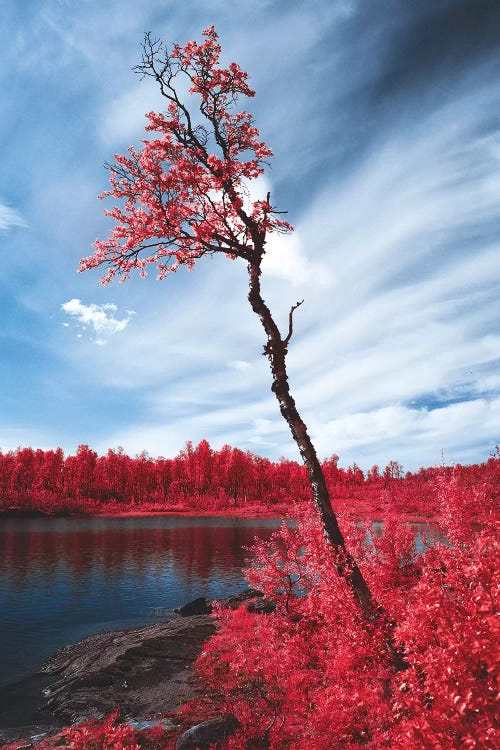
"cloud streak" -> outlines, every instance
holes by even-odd
[[[86,394],[88,425],[74,415],[50,433],[66,450],[75,448],[77,431],[101,450],[122,443],[128,450],[173,455],[186,439],[208,438],[215,447],[227,442],[274,457],[297,454],[274,399],[260,324],[248,306],[246,265],[216,257],[200,262],[193,275],[181,272],[161,284],[136,279],[112,289],[116,307],[109,307],[109,288],[99,288],[99,272],[76,276],[75,269],[97,235],[102,238],[110,226],[94,196],[108,185],[100,165],[143,137],[144,112],[163,104],[157,92],[131,74],[144,30],[180,43],[199,35],[202,27],[216,23],[227,63],[234,59],[247,69],[257,94],[248,107],[276,155],[266,176],[250,189],[250,198],[267,194],[297,230],[289,237],[269,237],[262,281],[263,294],[286,335],[289,307],[303,297],[288,355],[292,390],[322,456],[339,452],[342,465],[355,461],[364,467],[398,458],[409,468],[439,461],[441,450],[460,461],[484,459],[498,440],[500,281],[500,123],[493,113],[500,108],[497,67],[500,8],[490,0],[464,0],[412,3],[299,0],[289,3],[235,1],[228,17],[224,3],[193,0],[188,9],[174,2],[88,1],[83,5],[44,0],[19,31],[17,2],[6,0],[5,23],[0,32],[6,63],[2,89],[10,121],[17,123],[6,134],[0,226],[4,248],[1,281],[9,287],[2,310],[9,369],[0,389],[1,412],[32,426],[35,439],[49,430],[38,410],[39,379],[62,382],[67,393]],[[26,343],[44,345],[44,363],[26,374]],[[22,404],[11,386],[25,376],[27,383]],[[43,395],[56,413],[57,393]],[[26,225],[22,217],[29,217],[30,233],[9,231]],[[24,112],[37,111],[37,129]],[[128,307],[141,312],[132,325]]]
[[[27,225],[21,214],[17,210],[2,203],[0,203],[0,231],[5,231],[15,227],[26,227]]]

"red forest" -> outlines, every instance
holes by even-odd
[[[90,514],[108,512],[256,512],[260,510],[294,513],[294,508],[310,500],[310,489],[305,468],[294,461],[283,459],[277,462],[226,445],[214,451],[204,439],[195,447],[190,443],[174,458],[151,458],[145,452],[131,459],[120,447],[101,456],[84,444],[79,447],[76,454],[65,457],[61,448],[46,451],[24,447],[0,455],[0,512],[41,512],[47,514]],[[417,473],[404,472],[400,464],[392,460],[383,470],[375,466],[365,474],[356,464],[346,469],[339,467],[337,455],[325,460],[322,465],[336,510],[361,515],[434,516],[443,512],[436,487],[440,482],[452,480],[463,501],[464,512],[474,506],[477,520],[490,514],[500,495],[500,453],[498,449],[485,463],[465,466],[421,468]]]

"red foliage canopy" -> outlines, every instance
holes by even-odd
[[[157,264],[159,280],[183,264],[191,269],[199,257],[216,252],[247,259],[255,243],[255,234],[290,230],[292,226],[276,217],[268,199],[249,201],[246,183],[263,173],[265,160],[273,154],[262,140],[249,112],[235,109],[240,97],[254,97],[254,91],[248,86],[246,73],[233,61],[227,68],[220,67],[221,49],[214,26],[203,31],[204,42],[191,41],[182,46],[175,44],[169,53],[159,42],[146,37],[142,64],[136,68],[139,73],[156,78],[168,103],[168,115],[155,112],[147,113],[149,124],[146,129],[160,134],[157,138],[143,141],[142,150],[129,149],[128,155],[115,155],[115,165],[110,167],[111,190],[104,192],[102,198],[109,196],[122,200],[122,204],[107,212],[117,223],[108,240],[94,242],[95,254],[81,261],[80,272],[106,263],[109,268],[102,281],[107,284],[117,273],[124,282],[134,269],[145,277],[147,265]],[[189,85],[189,93],[198,98],[201,122],[179,98],[173,81],[183,77]]]

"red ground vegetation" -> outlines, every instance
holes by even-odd
[[[42,740],[36,744],[37,750],[55,750],[62,747],[71,748],[71,750],[162,750],[169,746],[169,737],[172,737],[173,732],[165,729],[161,726],[138,730],[129,725],[120,722],[118,711],[103,720],[97,721],[90,721],[72,725],[55,735]],[[17,750],[21,747],[31,748],[35,745],[31,743],[25,744],[15,741],[1,746],[0,750]]]
[[[368,623],[345,581],[335,573],[333,548],[326,543],[312,505],[293,529],[283,525],[270,540],[256,544],[247,574],[250,584],[261,589],[277,606],[271,614],[224,609],[215,612],[219,627],[196,664],[203,696],[180,712],[178,720],[185,723],[232,712],[242,728],[224,747],[228,750],[327,750],[341,747],[347,750],[491,750],[498,747],[496,703],[498,692],[498,612],[500,551],[496,535],[491,478],[499,464],[497,457],[484,465],[481,483],[477,478],[477,466],[439,472],[433,486],[433,506],[441,510],[438,522],[443,540],[417,552],[412,528],[397,519],[386,496],[385,535],[376,537],[369,521],[361,526],[344,516],[340,519],[350,549],[387,617]],[[121,725],[115,715],[103,722],[91,722],[64,730],[65,739],[44,740],[38,749],[47,750],[65,743],[75,750],[173,750],[176,738],[161,729],[144,733]],[[404,659],[403,669],[392,660],[395,645]]]
[[[323,750],[334,747],[399,750],[492,750],[496,747],[495,722],[498,629],[497,613],[499,550],[494,531],[500,493],[500,451],[481,465],[427,468],[406,475],[395,461],[380,472],[375,466],[365,476],[359,468],[340,469],[335,456],[322,464],[350,549],[387,617],[368,624],[346,584],[335,572],[333,548],[326,543],[309,497],[308,483],[304,468],[291,461],[273,462],[227,446],[214,452],[205,440],[194,449],[190,444],[174,459],[130,458],[118,449],[100,457],[85,445],[66,459],[61,451],[22,449],[0,456],[0,495],[3,509],[72,513],[221,512],[246,515],[287,511],[299,520],[295,528],[282,527],[268,542],[257,543],[247,575],[250,584],[278,603],[275,612],[267,615],[221,609],[216,615],[220,627],[196,665],[204,695],[178,717],[182,722],[232,712],[241,724],[241,731],[229,743],[228,750],[262,747],[271,750]],[[163,729],[140,731],[119,723],[115,715],[104,721],[74,726],[38,746],[45,750],[65,743],[76,750],[171,750],[176,740]],[[447,543],[433,543],[416,553],[414,533],[400,518],[432,516]],[[395,670],[387,643],[396,644],[406,662],[405,670]],[[370,520],[360,527],[359,516],[384,520],[384,536],[375,535]]]
[[[412,750],[457,750],[461,748],[497,748],[498,647],[499,637],[498,609],[500,548],[496,539],[493,514],[483,512],[477,486],[469,487],[460,470],[439,478],[435,500],[441,509],[441,531],[451,543],[437,543],[417,554],[411,529],[389,515],[383,538],[372,537],[369,523],[363,527],[343,519],[349,547],[388,618],[367,623],[344,581],[335,572],[332,547],[326,544],[313,511],[304,515],[295,529],[284,527],[269,541],[256,544],[255,557],[247,574],[249,582],[277,602],[276,612],[267,615],[221,609],[218,614],[219,628],[197,663],[204,687],[206,704],[215,712],[231,711],[241,721],[242,731],[228,746],[234,750],[248,746],[280,750],[318,750],[326,748]],[[392,640],[403,654],[407,668],[395,669],[388,643]],[[476,523],[478,512],[482,519],[480,530]]]

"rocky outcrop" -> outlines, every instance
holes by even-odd
[[[236,595],[229,596],[219,600],[211,600],[201,597],[195,599],[174,610],[174,612],[184,617],[211,613],[214,603],[217,602],[223,606],[235,609],[246,603],[248,611],[273,611],[275,607],[274,603],[263,599],[263,592],[249,588]]]
[[[139,719],[151,718],[161,713],[175,710],[184,702],[192,697],[191,668],[205,641],[215,630],[214,622],[208,614],[169,621],[133,630],[106,632],[86,639],[75,645],[67,647],[54,656],[43,669],[46,673],[58,675],[58,679],[46,691],[47,705],[55,714],[71,722],[78,721],[91,717],[101,717],[118,707],[124,715]]]
[[[212,615],[200,613],[212,609],[212,601],[200,598],[178,609],[178,613],[184,616],[149,626],[129,630],[105,632],[88,638],[57,653],[43,668],[43,672],[58,677],[45,692],[47,707],[58,717],[72,722],[105,715],[118,707],[124,715],[139,719],[146,719],[175,710],[194,695],[191,666],[202,650],[203,644],[216,630]],[[273,604],[264,600],[261,592],[248,588],[242,593],[220,600],[223,606],[236,608],[243,604],[255,611],[267,612],[272,610]]]
[[[211,611],[212,601],[201,598],[179,608],[178,613],[184,615],[152,625],[128,630],[104,632],[62,649],[41,669],[46,677],[35,676],[26,682],[43,680],[45,705],[40,695],[37,711],[33,710],[33,727],[28,727],[28,721],[11,723],[13,715],[12,706],[7,712],[0,735],[0,741],[45,731],[51,734],[54,727],[92,718],[101,718],[118,708],[124,717],[137,721],[144,721],[174,711],[195,695],[192,671],[192,665],[203,649],[203,644],[215,631],[215,622],[210,614],[193,614],[193,612]],[[263,598],[262,592],[248,588],[242,593],[219,600],[222,605],[236,609],[243,604],[251,611],[266,613],[272,611],[275,605]],[[17,701],[20,711],[26,698],[26,686],[22,682],[18,698],[12,691],[13,685],[2,689],[13,705]],[[32,693],[38,682],[29,694],[35,709]]]
[[[212,610],[212,603],[204,597],[199,597],[189,602],[174,610],[178,614],[184,617],[189,616],[206,614],[210,614]]]

